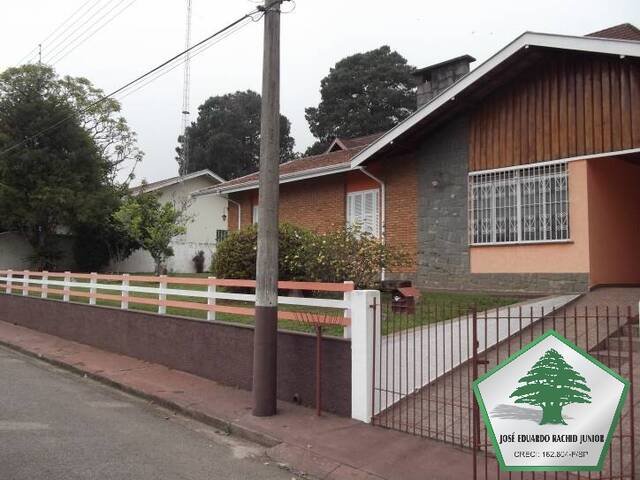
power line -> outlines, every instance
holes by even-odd
[[[63,50],[77,38],[77,37],[68,42],[66,41],[87,25],[91,21],[106,10],[118,0],[108,0],[106,3],[96,10],[87,18],[69,33],[56,43],[50,46],[47,58],[54,58],[59,52]],[[120,4],[125,0],[120,0]],[[80,35],[87,31],[85,30]]]
[[[118,96],[118,100],[121,100],[135,93],[161,77],[169,73],[184,64],[186,60],[182,58],[182,60],[172,65],[167,65],[157,72],[149,79],[135,88],[126,92],[122,96]],[[218,37],[213,41],[196,49],[191,52],[191,60],[229,36],[253,22],[259,20],[259,18],[255,20],[252,18],[244,20],[244,23],[239,24]]]
[[[0,151],[0,155],[7,153],[61,125],[78,114],[84,114],[96,106],[110,98],[124,91],[128,88],[159,71],[176,60],[188,53],[204,45],[211,40],[223,34],[248,19],[252,19],[254,15],[263,13],[265,8],[258,8],[250,12],[237,19],[189,48],[179,53],[129,82],[97,100],[74,114],[70,115],[29,137],[7,148]]]
[[[65,53],[64,50],[53,56],[49,62],[53,65],[58,63],[82,45],[129,8],[138,0],[131,0],[131,1],[109,18],[107,20],[86,36],[78,43]],[[67,46],[71,45],[79,38],[86,34],[94,26],[116,9],[127,0],[122,0],[118,3],[95,22],[90,27],[86,29],[79,35],[72,40]]]
[[[50,34],[38,43],[41,45],[47,41],[66,24],[87,5],[92,2],[96,3],[101,0],[87,0],[53,30]],[[24,63],[24,61],[32,58],[34,53],[38,51],[38,44],[33,49],[18,62],[17,63],[18,65]],[[55,41],[63,32],[61,32],[53,38],[52,41]]]

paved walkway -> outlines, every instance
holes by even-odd
[[[251,415],[251,392],[227,387],[199,377],[128,357],[114,354],[0,321],[0,343],[137,395],[222,429],[268,446],[267,454],[275,461],[288,464],[294,469],[322,479],[349,479],[456,480],[470,477],[472,456],[468,451],[455,448],[439,442],[367,425],[352,420],[329,415],[317,418],[312,410],[283,402],[279,403],[279,415],[268,418],[256,418]]]

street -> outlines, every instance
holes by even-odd
[[[232,438],[201,423],[184,418],[108,387],[0,347],[0,480],[78,480],[97,479],[148,480],[275,479],[296,479],[293,474],[280,468],[263,456],[264,449],[258,445]]]

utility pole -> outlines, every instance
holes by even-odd
[[[270,416],[276,413],[277,377],[278,253],[279,158],[280,154],[279,136],[280,44],[280,4],[282,0],[264,0],[264,30],[260,158],[258,220],[258,248],[257,253],[255,319],[253,369],[253,416]]]

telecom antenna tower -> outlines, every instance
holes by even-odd
[[[190,121],[189,102],[190,104],[190,51],[185,54],[183,85],[182,125],[183,149],[183,159],[181,175],[188,173],[189,159],[190,152],[189,149],[189,141],[185,131],[189,125]],[[185,50],[189,49],[191,45],[191,30],[192,4],[191,0],[186,0],[187,7],[186,24],[186,29]]]

